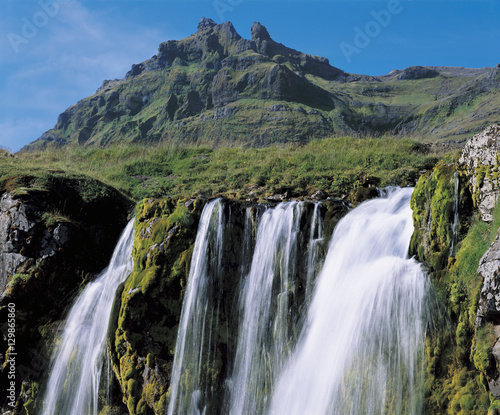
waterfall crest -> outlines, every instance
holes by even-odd
[[[423,411],[424,342],[430,316],[430,284],[419,264],[407,256],[413,225],[410,201],[412,189],[392,189],[383,192],[383,197],[366,202],[351,211],[337,224],[323,265],[325,239],[321,203],[285,202],[272,206],[247,207],[244,221],[231,219],[231,209],[221,200],[212,201],[205,206],[199,225],[180,322],[171,381],[168,414],[291,415],[348,415],[417,414]],[[233,290],[228,290],[228,247],[240,251],[237,263],[232,253]],[[231,226],[240,227],[236,234]],[[228,235],[239,235],[233,240]]]
[[[98,395],[105,348],[105,340],[112,306],[116,290],[120,283],[124,281],[133,269],[132,251],[134,227],[133,220],[128,223],[120,238],[108,267],[102,271],[96,280],[89,284],[79,296],[70,311],[65,324],[60,342],[52,358],[51,371],[45,396],[42,415],[67,414],[79,414],[98,415]]]

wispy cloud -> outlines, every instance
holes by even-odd
[[[91,94],[99,87],[103,80],[123,77],[132,65],[148,58],[154,54],[159,43],[169,38],[167,34],[143,26],[137,22],[110,18],[112,5],[93,11],[80,2],[76,0],[60,7],[59,13],[50,20],[28,44],[16,55],[9,49],[4,36],[0,48],[2,54],[9,52],[7,63],[15,62],[15,72],[5,64],[0,69],[0,93],[3,98],[0,102],[0,126],[4,132],[0,138],[0,144],[17,150],[23,145],[35,139],[56,123],[57,115],[70,105]],[[29,17],[31,11],[23,11]],[[9,27],[14,27],[11,20]]]

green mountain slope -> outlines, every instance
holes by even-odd
[[[298,52],[272,40],[266,28],[255,22],[251,29],[252,40],[241,38],[231,23],[217,24],[203,17],[195,34],[179,41],[168,41],[161,44],[157,55],[146,61],[133,66],[123,79],[104,82],[95,94],[70,107],[59,116],[56,126],[22,150],[31,150],[68,144],[100,146],[121,142],[130,143],[168,141],[182,143],[233,143],[258,146],[279,142],[306,142],[313,138],[350,134],[402,134],[435,139],[461,139],[500,119],[499,76],[500,67],[479,69],[412,67],[379,77],[349,74],[330,65],[327,59]]]

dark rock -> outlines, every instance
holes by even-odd
[[[313,199],[318,200],[322,200],[326,199],[326,195],[323,191],[319,190],[318,190],[310,197]]]
[[[188,117],[196,114],[200,112],[204,107],[204,105],[201,99],[199,92],[195,91],[189,91],[186,97],[184,104],[176,111],[175,115],[175,119],[180,119]]]
[[[199,24],[198,25],[198,30],[203,30],[212,28],[216,26],[216,24],[213,20],[208,18],[202,17],[202,18]]]
[[[398,75],[397,75],[396,79],[401,80],[415,80],[419,79],[432,78],[436,77],[440,75],[438,71],[426,67],[420,66],[413,66],[405,69]]]
[[[165,109],[167,113],[170,120],[174,119],[175,112],[176,112],[179,106],[177,98],[175,95],[171,95],[168,99],[165,106]]]
[[[141,74],[145,69],[145,65],[142,63],[140,64],[133,64],[130,71],[125,75],[125,79],[129,79],[129,78],[137,76]]]

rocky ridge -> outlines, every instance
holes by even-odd
[[[178,41],[171,40],[160,44],[157,54],[150,59],[133,66],[122,80],[106,80],[93,96],[81,100],[60,115],[54,128],[43,134],[39,139],[25,147],[23,151],[70,144],[85,146],[104,146],[119,142],[147,143],[163,141],[182,143],[209,142],[217,144],[239,142],[254,146],[263,146],[278,142],[302,142],[331,135],[378,134],[428,135],[435,140],[464,139],[497,119],[500,112],[500,103],[495,95],[499,89],[498,68],[477,69],[415,66],[377,77],[347,73],[331,65],[328,59],[295,50],[273,40],[265,26],[257,22],[251,27],[251,40],[241,37],[230,22],[220,24],[203,17],[193,35]]]

